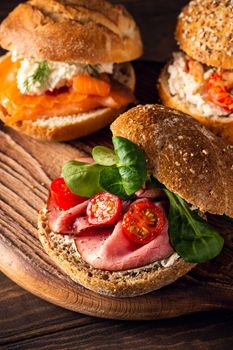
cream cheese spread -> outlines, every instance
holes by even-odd
[[[193,113],[197,113],[202,115],[206,117],[219,116],[225,116],[230,114],[229,112],[209,101],[208,100],[206,94],[203,89],[201,89],[200,83],[196,82],[192,74],[187,72],[186,63],[186,58],[184,54],[179,52],[173,54],[173,62],[169,65],[168,70],[169,75],[168,84],[170,92],[173,96],[177,96],[183,103],[187,103],[190,109]],[[212,68],[211,68],[204,73],[204,79],[207,80],[213,72]]]
[[[69,86],[72,78],[78,74],[90,74],[90,70],[93,69],[100,74],[103,73],[113,74],[113,63],[90,65],[75,63],[58,62],[50,61],[46,61],[40,62],[34,59],[30,58],[31,59],[26,58],[21,61],[21,65],[18,71],[17,80],[17,84],[19,89],[22,94],[33,95],[43,95],[47,91],[51,92],[64,86]],[[39,78],[43,77],[43,79]]]

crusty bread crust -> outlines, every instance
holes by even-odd
[[[208,65],[228,69],[232,69],[233,65],[233,24],[232,20],[233,6],[233,2],[226,0],[217,1],[209,0],[192,0],[188,5],[184,7],[178,19],[176,31],[176,38],[181,49],[194,59]]]
[[[123,107],[120,109],[100,108],[93,111],[72,116],[62,117],[56,117],[50,118],[46,120],[41,121],[41,123],[29,121],[18,122],[11,125],[11,127],[20,132],[22,132],[32,137],[45,141],[66,141],[78,138],[89,135],[101,129],[110,123],[120,114],[124,111],[126,107]],[[4,120],[3,114],[2,114],[0,109],[0,119]]]
[[[158,105],[146,105],[133,108],[128,111],[115,120],[111,126],[111,130],[115,136],[122,136],[138,144],[144,151],[148,161],[148,167],[151,173],[172,192],[178,194],[189,203],[197,207],[202,211],[220,215],[225,214],[233,218],[233,146],[228,146],[224,144],[222,140],[213,134],[203,126],[189,116],[179,111]]]
[[[139,30],[130,14],[126,10],[123,6],[118,5],[114,5],[104,0],[30,0],[25,3],[18,5],[8,16],[2,23],[0,27],[0,45],[5,49],[16,52],[20,57],[34,57],[40,60],[63,61],[74,61],[93,64],[100,63],[121,62],[130,61],[139,57],[142,53],[142,43]]]
[[[52,233],[48,227],[45,210],[40,210],[38,225],[39,229],[39,238],[46,252],[58,266],[62,270],[73,280],[87,288],[100,294],[117,297],[132,297],[153,291],[173,282],[193,268],[196,265],[184,261],[183,259],[179,258],[169,267],[165,267],[154,264],[142,267],[138,269],[116,272],[105,271],[93,268],[84,261],[77,252],[73,244],[73,240],[68,239],[62,235]]]
[[[213,133],[222,138],[225,142],[229,144],[233,144],[233,117],[221,117],[219,116],[205,117],[193,111],[192,107],[192,111],[188,104],[183,101],[177,96],[171,96],[168,85],[168,73],[167,71],[168,65],[163,68],[159,78],[158,88],[160,97],[162,102],[165,106],[179,110],[190,115],[213,132]]]
[[[32,137],[35,138],[46,141],[66,141],[89,135],[103,128],[112,122],[125,110],[127,106],[124,106],[119,109],[103,108],[99,108],[92,111],[71,116],[57,117],[51,117],[51,118],[34,121],[27,120],[11,124],[11,127]],[[135,71],[130,63],[125,63],[121,65],[124,66],[125,79],[125,83],[127,83],[127,87],[134,91],[136,82]],[[7,111],[0,106],[0,120],[6,121],[8,116]],[[0,59],[5,59],[3,55]]]

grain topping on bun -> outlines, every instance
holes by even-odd
[[[233,216],[233,154],[232,147],[224,145],[222,141],[187,115],[181,112],[159,105],[150,105],[140,106],[140,105],[123,114],[111,125],[111,129],[114,135],[126,137],[133,142],[137,142],[147,155],[148,161],[148,165],[155,177],[167,187],[171,191],[178,194],[188,202],[192,204],[204,212],[207,211],[214,214]]]
[[[176,38],[181,49],[194,59],[206,65],[218,67],[225,69],[232,69],[233,65],[233,5],[232,1],[226,0],[192,0],[182,11],[179,16],[176,31]]]

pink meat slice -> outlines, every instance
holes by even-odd
[[[74,230],[73,226],[75,222],[77,228],[80,224],[80,227],[83,226],[85,227],[82,229],[89,227],[87,226],[87,222],[85,219],[84,221],[82,217],[79,216],[85,215],[87,207],[89,200],[75,206],[75,207],[71,208],[68,210],[63,210],[58,207],[54,201],[50,198],[48,202],[47,209],[48,209],[47,214],[48,224],[51,231],[58,233],[76,233],[75,228]],[[81,219],[82,222],[79,224],[75,221],[79,219]]]
[[[75,234],[79,234],[81,230],[82,231],[93,227],[93,225],[88,222],[87,216],[83,216],[81,217],[77,217],[74,222],[72,228],[73,233]]]
[[[168,228],[168,224],[167,222],[161,234],[152,241],[144,245],[139,245],[131,241],[122,231],[122,221],[120,221],[113,230],[109,229],[104,230],[99,229],[99,234],[97,235],[95,230],[90,229],[82,232],[75,239],[76,247],[83,259],[93,267],[99,269],[113,271],[120,271],[144,266],[153,262],[161,260],[171,255],[173,250],[169,242]]]
[[[164,197],[164,193],[161,189],[148,186],[144,189],[141,189],[134,194],[139,198],[143,198],[151,199],[163,198]]]

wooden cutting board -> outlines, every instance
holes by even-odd
[[[44,252],[37,237],[37,217],[38,211],[45,203],[51,179],[59,176],[62,164],[71,159],[89,154],[93,146],[98,144],[109,145],[111,140],[110,131],[106,129],[89,137],[67,143],[60,143],[39,142],[2,126],[0,133],[0,245],[0,270],[19,285],[36,295],[50,302],[72,310],[90,315],[108,318],[132,320],[141,319],[162,319],[199,311],[213,310],[218,308],[233,309],[233,225],[220,218],[212,216],[210,220],[216,225],[225,237],[226,245],[221,255],[212,261],[198,266],[186,276],[175,283],[160,290],[141,297],[120,299],[101,296],[87,290],[72,281],[54,265],[48,256]],[[157,102],[157,97],[155,91],[155,80],[161,66],[158,64],[137,62],[135,66],[139,83],[137,89],[137,95],[139,102]]]

